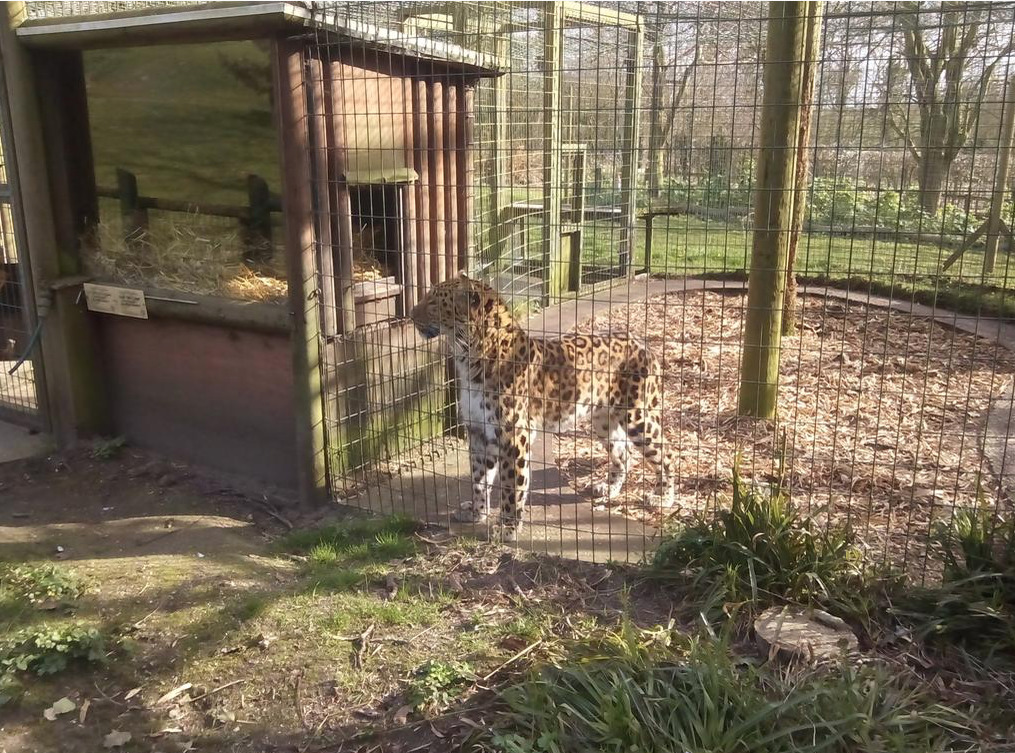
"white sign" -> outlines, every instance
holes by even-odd
[[[144,319],[148,318],[144,294],[142,290],[131,289],[90,283],[85,283],[84,288],[88,309],[92,311],[109,314]]]

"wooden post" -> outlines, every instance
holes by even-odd
[[[764,94],[760,139],[758,182],[755,197],[755,224],[742,358],[739,408],[740,414],[771,419],[776,413],[782,313],[790,230],[793,216],[795,171],[801,111],[800,98],[807,31],[807,19],[813,12],[808,2],[772,1],[769,6],[767,29],[767,51],[764,67]]]
[[[784,336],[792,335],[796,330],[797,292],[797,282],[795,270],[796,255],[802,230],[807,198],[806,191],[810,152],[809,147],[812,117],[815,77],[820,53],[822,1],[809,2],[812,11],[807,18],[806,46],[800,96],[801,102],[801,111],[797,147],[797,157],[794,188],[794,206],[787,261],[787,275],[783,309],[782,332]]]
[[[474,84],[470,83],[457,86],[457,137],[454,147],[457,157],[457,210],[456,215],[459,228],[457,237],[458,255],[457,264],[459,270],[470,271],[474,261],[474,197],[475,193],[473,152],[474,148]]]
[[[620,239],[619,271],[626,276],[633,275],[634,244],[636,224],[637,191],[636,187],[640,148],[640,100],[642,84],[642,64],[643,30],[639,28],[628,32],[629,43],[625,92],[625,111],[623,125],[621,188],[620,206],[622,221]]]
[[[644,270],[646,275],[651,275],[652,271],[652,254],[653,232],[653,216],[650,210],[645,216],[645,265]]]
[[[282,185],[281,193],[285,223],[290,315],[292,319],[294,397],[296,420],[297,455],[296,459],[301,503],[306,506],[324,503],[328,497],[324,412],[323,408],[321,343],[318,313],[313,206],[310,192],[311,183],[307,94],[304,88],[302,44],[298,41],[278,38],[273,41],[272,69],[277,102],[276,115],[280,150]]]
[[[543,71],[543,161],[542,246],[542,263],[543,273],[542,296],[544,304],[549,304],[551,296],[556,296],[562,291],[563,263],[561,256],[561,150],[562,146],[561,115],[560,70],[562,66],[564,13],[561,1],[543,3],[544,50]]]
[[[273,252],[271,214],[271,197],[269,187],[265,179],[250,173],[247,177],[248,215],[242,226],[246,261],[257,263],[269,261]]]
[[[584,185],[585,155],[584,146],[577,144],[573,156],[573,166],[571,190],[571,216],[569,220],[574,225],[570,235],[570,257],[568,267],[568,292],[578,292],[581,286],[584,242],[584,220],[585,204]]]
[[[509,96],[510,76],[497,76],[491,83],[493,91],[493,106],[491,116],[493,120],[493,138],[490,147],[492,151],[489,178],[489,213],[488,217],[489,237],[482,255],[484,265],[498,266],[504,255],[511,237],[511,225],[504,217],[504,210],[510,201],[508,180],[509,120],[510,111]],[[496,53],[499,61],[510,61],[510,43],[502,31],[496,30]]]
[[[1004,118],[1000,135],[998,160],[995,173],[991,205],[988,221],[985,253],[983,263],[983,275],[985,279],[994,272],[1003,221],[1001,216],[1007,187],[1011,153],[1015,134],[1015,75],[1006,82],[1003,100],[1004,104]]]
[[[136,177],[133,173],[121,168],[117,168],[116,172],[121,218],[123,240],[129,246],[136,246],[148,230],[148,217],[147,210],[140,207],[138,182]]]
[[[326,313],[322,323],[326,335],[334,335],[336,325],[342,335],[349,335],[357,328],[354,290],[352,189],[346,179],[349,163],[347,91],[344,64],[341,60],[313,61],[311,67],[321,78],[321,87],[314,86],[312,94],[319,97],[320,102],[311,113],[318,126],[311,131],[315,156],[311,163],[317,200],[321,203],[316,212],[321,230],[319,279],[323,288],[322,299],[331,313]]]
[[[93,318],[79,301],[80,285],[58,280],[81,273],[80,246],[88,240],[97,219],[98,209],[89,132],[80,125],[88,122],[81,52],[49,50],[36,55],[23,48],[13,29],[25,16],[24,2],[6,3],[0,15],[0,54],[10,114],[12,151],[5,157],[17,177],[26,238],[22,259],[30,264],[36,295],[52,294],[52,301],[41,337],[42,361],[45,365],[45,379],[40,368],[36,373],[40,404],[48,407],[48,419],[58,444],[67,445],[88,434],[107,433],[111,428],[100,343]]]

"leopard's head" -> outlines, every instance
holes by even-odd
[[[420,333],[428,339],[443,334],[454,336],[471,335],[489,326],[505,326],[513,321],[510,311],[493,288],[481,281],[470,278],[464,275],[436,284],[411,311],[410,316]]]

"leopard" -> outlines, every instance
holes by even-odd
[[[661,418],[663,395],[660,364],[642,341],[623,332],[569,333],[554,337],[530,336],[504,298],[487,283],[463,273],[433,286],[408,313],[423,339],[445,336],[450,343],[456,383],[459,418],[468,442],[473,494],[453,516],[460,521],[479,523],[486,521],[495,498],[498,511],[498,528],[504,540],[514,540],[521,531],[531,483],[531,453],[537,430],[559,434],[570,429],[582,418],[590,417],[593,430],[610,455],[607,480],[584,489],[595,498],[619,496],[627,478],[632,444],[655,472],[658,484],[648,501],[670,507],[674,502],[675,461],[663,432]]]

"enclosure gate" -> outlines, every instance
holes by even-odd
[[[466,269],[472,243],[469,220],[473,216],[469,140],[476,71],[446,63],[421,62],[413,53],[374,49],[367,43],[347,45],[323,33],[316,40],[302,45],[302,88],[305,100],[316,288],[315,302],[319,339],[325,457],[331,494],[344,500],[392,475],[407,461],[433,455],[453,425],[447,357],[439,340],[424,340],[406,316],[429,287]]]
[[[41,389],[41,357],[37,342],[37,322],[28,247],[24,227],[15,156],[12,148],[10,110],[3,70],[0,66],[0,264],[0,394],[0,418],[33,429],[43,428],[45,416],[40,402],[45,391]]]

